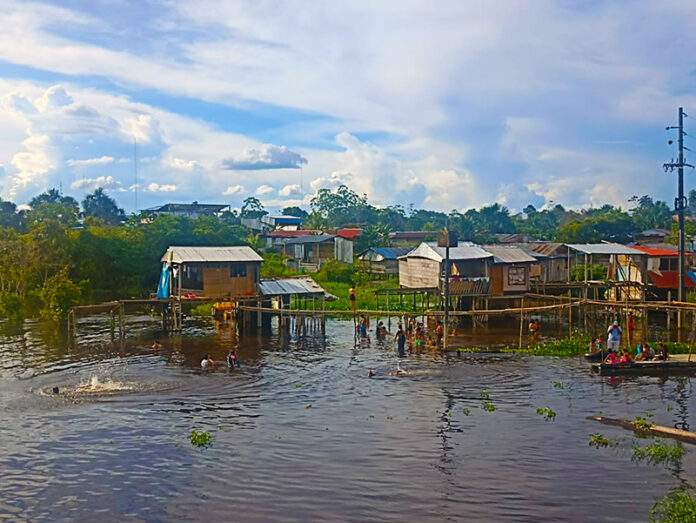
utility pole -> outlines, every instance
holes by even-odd
[[[438,236],[438,247],[445,247],[444,270],[443,295],[444,303],[443,349],[447,349],[447,341],[449,330],[449,319],[450,313],[449,309],[450,291],[451,262],[450,257],[450,247],[458,247],[458,235],[449,230],[449,218],[448,216],[446,227]]]
[[[688,167],[693,168],[693,166],[685,162],[684,154],[684,150],[691,151],[684,146],[684,137],[685,135],[683,121],[684,117],[688,116],[685,112],[681,106],[678,111],[678,126],[667,126],[666,130],[678,129],[678,158],[676,162],[672,158],[672,161],[663,165],[665,171],[673,172],[676,168],[678,175],[678,194],[675,200],[675,210],[678,214],[678,219],[679,235],[678,239],[679,269],[678,301],[682,302],[686,300],[684,279],[686,274],[685,265],[685,211],[687,204],[684,194],[684,167]],[[670,139],[669,144],[674,143]]]

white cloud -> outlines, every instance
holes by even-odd
[[[299,154],[290,150],[285,146],[277,146],[269,144],[262,144],[261,146],[246,149],[240,154],[236,156],[224,159],[222,163],[224,168],[232,170],[253,170],[276,169],[296,169],[307,163],[306,158]]]
[[[92,191],[98,188],[109,189],[120,189],[122,184],[111,176],[100,176],[95,178],[85,178],[74,181],[71,185],[71,189],[82,190],[88,190]]]
[[[283,187],[278,191],[278,195],[284,197],[294,196],[303,194],[302,193],[300,184],[288,184]]]
[[[276,190],[272,187],[264,184],[264,185],[259,186],[254,193],[258,196],[264,196],[269,194],[275,191]]]
[[[173,184],[160,184],[153,182],[146,185],[146,190],[150,192],[173,192],[177,191],[177,186]]]
[[[194,160],[187,160],[179,158],[171,158],[165,161],[165,165],[172,168],[177,170],[182,171],[190,172],[199,167],[199,163]]]
[[[232,185],[227,187],[227,189],[221,194],[229,196],[236,195],[243,193],[245,189],[242,185],[236,184],[238,185]]]
[[[70,159],[66,162],[68,166],[75,167],[89,167],[103,165],[111,164],[115,161],[113,157],[109,156],[100,156],[102,157],[84,159],[80,160],[76,159]]]
[[[42,112],[70,105],[73,103],[73,99],[61,85],[55,85],[48,88],[34,103],[35,107]]]

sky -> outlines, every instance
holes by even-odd
[[[545,1],[461,0],[432,2],[399,0],[341,2],[327,1],[136,1],[98,0],[43,3],[0,1],[0,197],[21,204],[53,186],[78,199],[102,186],[129,212],[170,202],[219,203],[239,207],[246,196],[257,196],[269,209],[308,204],[317,190],[345,184],[378,205],[405,205],[445,211],[461,210],[497,202],[514,210],[560,203],[571,208],[614,204],[628,209],[630,196],[648,194],[672,203],[676,186],[675,175],[663,173],[662,164],[675,157],[675,146],[668,144],[679,105],[695,113],[685,124],[696,132],[696,3],[681,1]],[[694,187],[694,173],[687,172],[686,189]]]

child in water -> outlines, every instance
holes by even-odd
[[[238,356],[237,355],[237,351],[235,350],[230,350],[230,351],[227,356],[227,363],[229,368],[233,369],[239,366]]]

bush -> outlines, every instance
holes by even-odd
[[[353,284],[355,280],[354,268],[352,265],[334,260],[332,260],[323,264],[320,270],[316,273],[315,278],[318,281],[328,281],[340,283]]]

